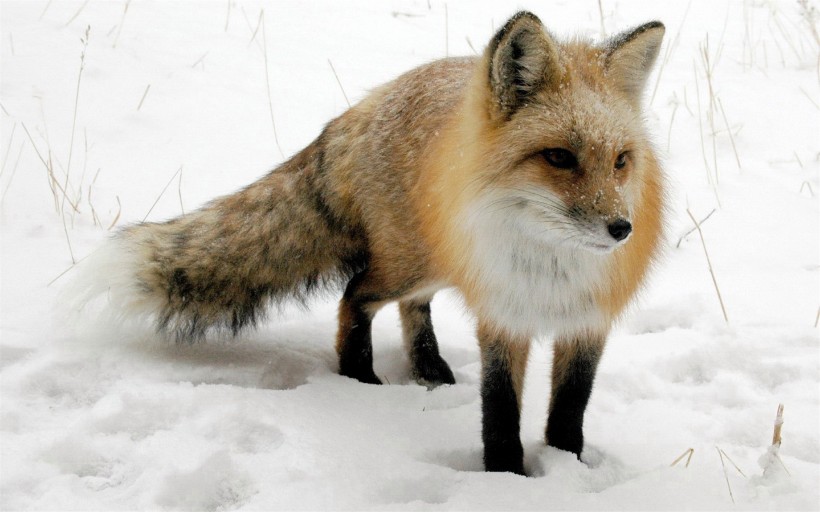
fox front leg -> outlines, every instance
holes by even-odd
[[[444,359],[440,356],[436,337],[433,330],[430,306],[430,297],[424,299],[400,301],[399,309],[403,330],[403,336],[412,366],[411,377],[421,384],[433,387],[443,384],[456,384],[452,371]]]
[[[514,339],[491,329],[479,327],[479,339],[482,363],[482,382],[481,387],[482,409],[482,433],[485,469],[492,472],[510,472],[523,475],[523,449],[520,439],[520,408],[524,377],[529,349],[529,340]]]
[[[584,446],[583,427],[584,413],[591,393],[595,375],[605,342],[605,335],[587,335],[576,337],[559,339],[555,341],[552,374],[552,390],[546,432],[546,442],[550,446],[574,453],[579,459]]]

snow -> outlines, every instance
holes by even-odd
[[[586,416],[585,462],[543,445],[551,354],[549,339],[534,346],[527,376],[521,425],[529,478],[482,472],[478,356],[471,319],[454,293],[440,293],[431,306],[441,349],[459,383],[429,391],[411,381],[395,307],[378,314],[373,333],[376,373],[391,385],[369,387],[334,374],[335,297],[317,298],[308,312],[293,307],[236,340],[176,346],[154,341],[149,330],[117,327],[94,317],[66,322],[58,292],[71,273],[49,284],[72,264],[66,232],[77,260],[91,253],[109,234],[108,225],[168,218],[248,184],[307,143],[348,106],[328,60],[352,103],[385,80],[433,58],[477,52],[515,8],[491,1],[281,2],[6,2],[2,2],[2,104],[0,238],[0,509],[296,510],[312,509],[447,510],[558,509],[818,510],[820,504],[820,342],[815,322],[820,298],[818,46],[797,1],[750,0],[671,2],[603,2],[604,28],[610,33],[656,18],[666,22],[667,33],[658,68],[648,84],[649,120],[672,184],[669,247],[640,300],[611,336]],[[581,2],[533,2],[530,6],[556,35],[600,37],[598,1]],[[71,152],[69,190],[83,190],[78,214],[59,215],[36,147],[62,186]],[[698,220],[715,211],[701,227],[730,322],[723,318],[697,231],[678,241],[692,226],[687,207]],[[700,54],[708,38],[712,83],[734,137],[730,140],[721,114],[708,124],[709,90]],[[780,457],[788,474],[769,452],[777,404],[785,405]],[[73,151],[70,147],[83,36],[90,25],[79,91]],[[669,464],[690,447],[695,451],[689,466]],[[718,446],[746,475],[727,461],[724,473]],[[263,8],[265,28],[252,37]],[[271,107],[282,154],[273,138]]]

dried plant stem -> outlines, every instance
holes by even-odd
[[[142,222],[145,222],[153,209],[159,201],[165,192],[172,182],[182,171],[182,166],[180,166],[178,170],[174,173],[160,193],[142,220]]]
[[[45,6],[38,19],[38,20],[42,20],[42,19],[48,10],[52,2],[52,0],[48,0],[48,1]]]
[[[204,64],[203,62],[206,56],[207,56],[209,52],[205,52],[198,60],[193,63],[191,67],[194,68],[198,65],[198,64],[203,63],[203,70],[204,68]]]
[[[723,457],[724,457],[731,462],[731,463],[738,472],[739,473],[745,478],[747,478],[745,474],[737,465],[728,455],[725,451],[719,448],[719,450]]]
[[[63,188],[63,200],[60,208],[60,212],[64,217],[64,208],[67,197],[67,193],[70,174],[76,128],[76,123],[79,99],[81,80],[84,68],[85,54],[88,44],[90,29],[90,25],[86,28],[84,37],[81,40],[83,47],[81,54],[80,65],[75,93],[72,126],[68,158],[66,168],[65,182]]]
[[[816,109],[820,110],[820,105],[816,102],[814,100],[802,87],[799,87],[799,89],[804,96],[809,100]]]
[[[248,28],[252,33],[250,41],[248,43],[248,47],[256,41],[258,46],[261,44],[256,40],[256,37],[260,28],[261,28],[264,11],[260,11],[260,14],[258,18],[256,28],[252,27],[245,11],[243,6],[242,11],[247,24]],[[264,50],[260,47],[260,50]]]
[[[676,113],[679,107],[679,103],[676,101],[671,115],[670,120],[667,137],[667,152],[669,152],[671,148],[671,133]]]
[[[467,36],[465,36],[466,41],[468,45],[472,51],[475,55],[478,55],[478,53],[472,43],[469,37]]]
[[[121,204],[119,196],[115,196],[118,204],[118,211],[114,218],[107,229],[108,230],[110,231],[117,223],[120,217],[122,210]]]
[[[719,98],[717,100],[718,106],[721,112],[722,117],[728,133],[733,150],[737,165],[739,170],[743,169],[742,168],[737,149],[735,143],[734,138],[725,113],[722,103]]]
[[[328,62],[330,66],[336,80],[338,84],[349,108],[351,107],[351,104],[348,98],[340,80],[334,66],[333,65],[330,59],[328,57]]]
[[[773,433],[771,452],[770,452],[783,468],[790,477],[791,474],[779,455],[779,449],[782,441],[781,434],[782,426],[784,422],[783,418],[784,406],[783,404],[779,404],[777,409]],[[818,315],[820,318],[820,311],[818,311]]]
[[[228,0],[227,4],[228,4],[227,12],[224,30],[226,33],[228,30],[229,25],[231,10],[231,6],[232,0]]]
[[[267,50],[266,29],[265,23],[264,10],[261,10],[260,15],[263,37],[263,52],[265,68],[266,84],[267,85],[266,89],[268,98],[269,108],[273,131],[274,139],[278,150],[282,159],[284,159],[284,153],[279,142],[273,110],[269,75]]]
[[[730,497],[734,505],[735,501],[729,480],[727,470],[724,461],[723,456],[723,452],[717,446],[716,449],[719,455],[724,474],[725,479],[730,496]]]
[[[682,235],[679,239],[676,245],[676,248],[679,248],[682,242],[686,237],[697,229],[697,227],[693,227]],[[711,217],[713,213],[715,213],[716,209],[712,209],[709,214],[708,214],[698,223],[701,225]]]
[[[448,6],[446,2],[444,4],[445,30],[445,57],[449,57],[449,25]]]
[[[694,448],[690,448],[682,453],[679,457],[674,460],[670,466],[673,467],[679,463],[684,457],[687,457],[684,468],[688,468],[689,465],[694,452]]]
[[[67,228],[67,225],[65,215],[62,215],[62,222],[69,252],[72,261],[72,265],[76,263],[70,238]]]
[[[772,445],[780,446],[782,440],[781,436],[781,432],[783,423],[784,404],[779,404],[777,409],[775,422],[774,425]]]
[[[2,166],[0,169],[0,177],[1,177],[5,169],[7,161],[11,151],[12,145],[13,140],[16,129],[17,123],[15,122],[12,129],[7,146],[6,153],[3,160]]]
[[[817,328],[820,323],[820,307],[818,307],[818,309],[814,325],[815,328]]]
[[[66,274],[76,267],[76,265],[80,263],[95,253],[92,252],[75,262],[49,282],[46,286],[49,287]]]
[[[65,191],[57,180],[54,175],[50,151],[49,154],[49,158],[47,161],[39,151],[30,133],[24,123],[21,124],[28,138],[38,157],[43,164],[47,172],[48,182],[54,197],[55,205],[55,209],[59,210],[59,201],[58,190],[65,195]],[[69,199],[69,203],[75,211],[79,212],[77,204],[73,203]]]
[[[3,193],[2,198],[0,198],[0,202],[4,202],[11,185],[16,173],[20,160],[25,143],[25,141],[21,141],[20,148],[13,168],[11,172],[8,180],[6,184],[6,187]]]
[[[98,226],[102,227],[102,223],[97,215],[93,204],[92,197],[92,190],[95,183],[100,173],[101,169],[99,167],[92,181],[88,188],[87,200],[91,209],[92,217],[95,226],[100,225]]]
[[[604,21],[604,15],[603,11],[602,2],[601,0],[598,0],[597,4],[598,4],[599,15],[600,23],[600,34],[602,38],[606,38],[606,33]]]
[[[119,37],[121,33],[124,22],[131,0],[126,0],[123,12],[122,17],[118,26],[114,41],[112,45],[113,49],[117,47]]]
[[[148,84],[139,102],[137,109],[137,111],[139,111],[150,89],[151,85],[152,84]]]
[[[83,3],[73,16],[66,22],[65,26],[67,26],[71,24],[80,14],[84,9],[89,2],[89,0],[85,0]],[[45,14],[45,10],[44,9],[43,14]]]
[[[181,166],[179,174],[178,187],[178,196],[179,198],[181,211],[184,216],[185,213],[182,196],[182,179],[183,171],[182,173],[182,168]]]
[[[725,321],[728,325],[729,322],[724,303],[721,294],[712,266],[708,253],[703,233],[700,225],[688,208],[686,209],[687,213],[695,225],[700,237],[706,258],[709,271],[714,285]]]

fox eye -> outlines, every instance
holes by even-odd
[[[627,154],[628,153],[624,152],[618,155],[615,162],[614,167],[619,170],[624,168],[626,166],[627,160]]]
[[[546,161],[553,167],[563,169],[571,169],[577,167],[578,162],[574,154],[564,148],[550,148],[542,151],[542,154]]]

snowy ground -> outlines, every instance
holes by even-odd
[[[601,19],[596,0],[518,3],[456,1],[310,2],[63,2],[2,2],[1,225],[2,316],[0,320],[0,509],[16,509],[449,509],[731,509],[820,509],[820,343],[818,336],[820,85],[818,42],[797,1],[603,1],[603,25],[608,34],[654,18],[668,25],[660,80],[650,79],[651,122],[673,186],[668,251],[640,302],[612,335],[587,413],[585,463],[542,445],[551,355],[549,339],[532,351],[521,427],[530,478],[481,472],[479,365],[471,320],[454,295],[442,294],[432,304],[443,355],[453,368],[459,384],[430,391],[409,381],[395,308],[380,313],[374,327],[376,372],[392,385],[370,387],[335,375],[335,297],[317,300],[310,313],[293,310],[232,342],[177,347],[154,342],[145,332],[93,325],[93,318],[71,330],[58,320],[58,290],[67,277],[50,282],[107,238],[109,225],[167,218],[249,183],[311,140],[326,121],[344,111],[347,102],[329,62],[352,103],[373,87],[420,63],[444,56],[479,52],[492,33],[518,7],[535,11],[556,34],[600,37]],[[786,404],[781,459],[764,474],[758,459],[768,451],[777,403]],[[703,232],[729,320],[725,323],[697,232],[677,240],[693,226],[686,209],[705,221]],[[669,464],[690,446],[695,452],[688,468]],[[740,475],[727,459],[724,475],[718,446],[746,473]],[[710,122],[710,90],[720,101]],[[272,108],[281,150],[273,142]]]

